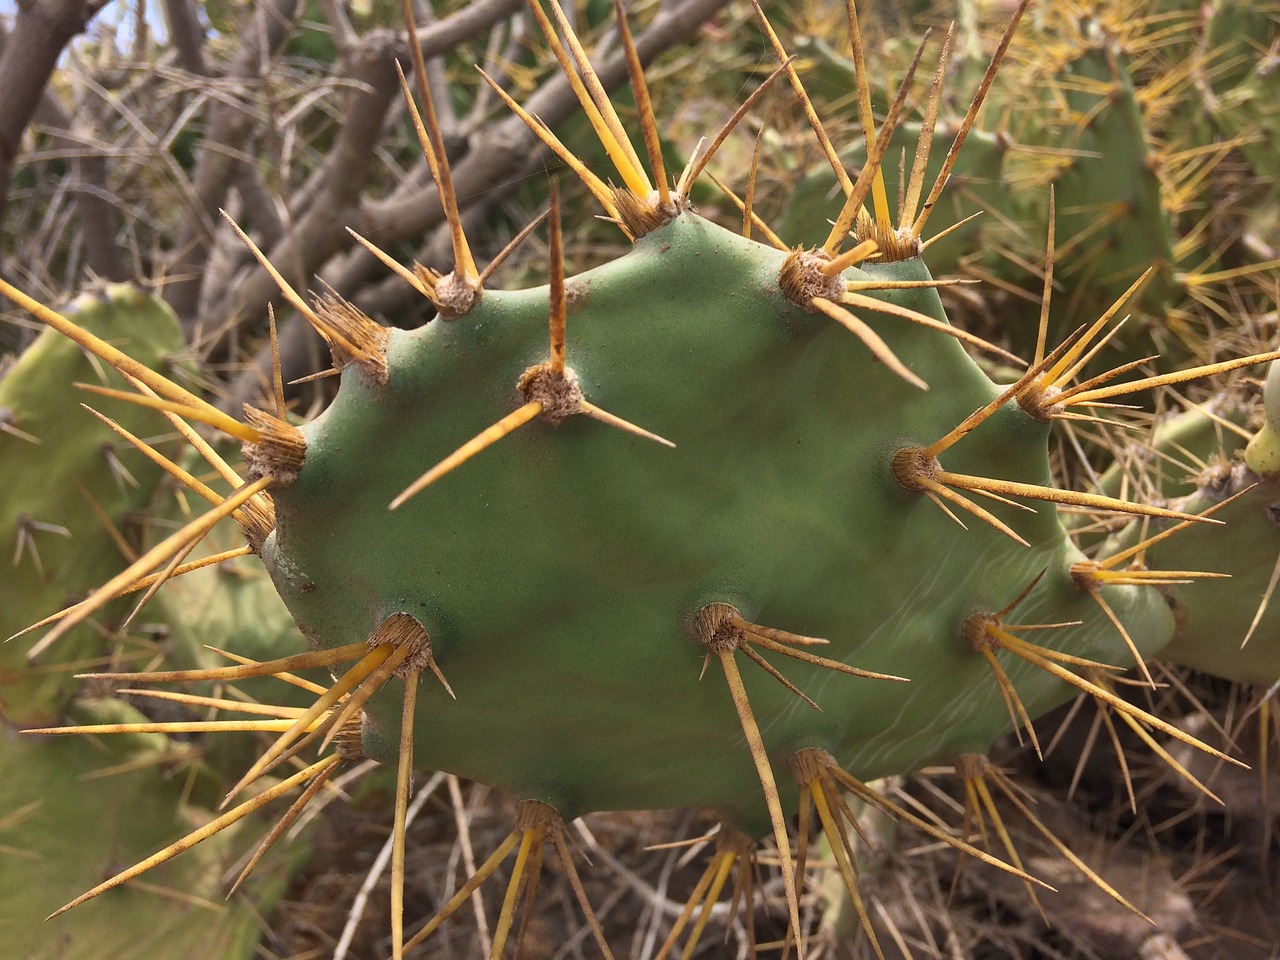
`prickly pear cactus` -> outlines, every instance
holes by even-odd
[[[72,600],[79,599],[117,571],[130,546],[123,533],[131,513],[147,507],[162,472],[80,407],[86,401],[127,431],[146,435],[154,427],[154,416],[129,404],[91,396],[70,388],[76,382],[123,387],[126,381],[53,330],[45,330],[0,379],[0,475],[0,523],[5,524],[4,542],[12,545],[12,568],[5,573],[4,603],[0,605],[0,629],[7,638]],[[79,326],[116,342],[142,364],[160,369],[184,346],[175,317],[160,300],[124,285],[109,287],[101,296],[86,294],[75,301],[68,312]],[[0,716],[11,725],[32,726],[55,720],[79,686],[69,672],[26,669],[30,644],[10,643],[0,647]],[[83,625],[62,643],[42,665],[93,658],[108,650],[108,644],[91,625]],[[123,611],[117,603],[106,610],[104,626]]]
[[[934,175],[922,161],[891,194],[884,175],[922,48],[880,122],[862,86],[866,163],[852,174],[829,141],[792,60],[761,11],[761,26],[786,79],[830,156],[837,193],[810,246],[791,249],[751,213],[754,168],[748,172],[742,233],[709,223],[690,208],[689,192],[740,114],[674,178],[668,175],[643,73],[619,4],[615,5],[649,164],[642,163],[559,5],[530,7],[621,180],[607,184],[502,90],[495,90],[580,179],[632,245],[620,258],[566,279],[557,189],[547,223],[551,283],[522,292],[489,289],[464,236],[422,66],[421,139],[451,222],[455,269],[443,276],[365,245],[431,302],[436,317],[417,331],[387,330],[334,295],[308,302],[243,238],[331,349],[340,384],[329,408],[306,424],[251,406],[236,420],[176,383],[147,374],[145,406],[211,425],[243,441],[244,469],[225,468],[215,506],[112,578],[114,587],[175,563],[222,520],[234,516],[312,649],[296,656],[187,670],[94,676],[137,683],[281,677],[315,698],[235,727],[280,734],[227,797],[270,774],[265,791],[216,818],[200,837],[299,787],[287,824],[345,761],[367,756],[398,768],[392,851],[392,952],[397,958],[432,934],[511,853],[516,858],[490,956],[503,956],[523,891],[534,889],[546,847],[553,845],[604,955],[612,955],[567,849],[564,821],[598,810],[710,806],[724,822],[711,864],[657,956],[666,958],[703,902],[684,952],[689,956],[735,864],[737,890],[749,899],[757,840],[772,837],[798,954],[806,952],[800,913],[812,823],[820,824],[863,927],[880,950],[858,888],[852,838],[859,826],[846,794],[1035,885],[1007,840],[1000,860],[874,789],[873,780],[949,762],[990,812],[989,782],[1018,802],[1006,779],[981,754],[1010,731],[1040,747],[1032,721],[1082,692],[1147,739],[1175,737],[1229,760],[1114,692],[1125,668],[1154,686],[1146,661],[1172,644],[1195,645],[1190,602],[1163,589],[1202,576],[1167,562],[1161,552],[1209,527],[1197,550],[1223,557],[1245,542],[1256,559],[1257,510],[1223,527],[1219,499],[1170,504],[1073,488],[1050,452],[1055,427],[1096,422],[1126,396],[1276,360],[1274,350],[1137,380],[1128,366],[1083,378],[1121,303],[1069,336],[1051,335],[1049,303],[1030,317],[1034,346],[1023,359],[950,323],[921,245],[991,78],[983,82]],[[405,813],[414,770],[448,771],[498,787],[520,799],[514,829],[450,901],[405,939]],[[128,367],[120,352],[4,284],[4,293],[108,362]],[[1137,517],[1125,533],[1086,554],[1073,537],[1079,514]],[[180,843],[94,887],[63,910],[127,882],[182,849]],[[1022,365],[1012,385],[992,382],[973,354]],[[86,604],[66,612],[41,642],[53,646],[92,611]],[[1061,843],[1068,860],[1121,904],[1130,903]],[[934,122],[915,126],[917,156],[932,157]],[[332,684],[295,683],[304,667],[331,667]],[[935,118],[945,62],[939,64],[925,114]],[[1251,661],[1223,669],[1255,680],[1264,670]],[[285,769],[318,740],[321,759]],[[1257,649],[1276,649],[1270,621]]]

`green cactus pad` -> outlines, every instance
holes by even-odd
[[[0,593],[0,632],[6,637],[83,596],[121,568],[122,553],[90,505],[90,497],[117,528],[125,526],[128,515],[148,505],[162,472],[80,407],[85,401],[135,434],[148,436],[158,425],[155,412],[71,389],[75,381],[121,388],[128,385],[105,364],[92,362],[80,348],[52,330],[45,330],[0,380],[0,410],[14,426],[39,442],[0,432],[0,537],[9,546],[24,541]],[[0,716],[19,727],[45,725],[55,720],[80,683],[70,673],[47,669],[54,664],[85,660],[104,651],[103,637],[92,625],[79,626],[40,659],[40,671],[27,670],[28,638],[0,646]],[[103,297],[82,296],[73,305],[74,322],[119,346],[140,362],[160,369],[183,345],[177,321],[164,302],[128,286],[110,286]]]
[[[183,805],[184,778],[162,779],[158,766],[164,757],[172,755],[160,734],[136,734],[101,738],[0,736],[0,901],[0,938],[5,956],[27,960],[185,960],[250,960],[258,955],[260,911],[281,894],[289,869],[278,856],[254,879],[252,906],[243,895],[225,902],[222,878],[243,849],[245,824],[208,840],[152,875],[144,882],[119,888],[47,925],[43,918],[120,867],[138,860],[186,833],[209,813]],[[75,720],[88,723],[130,722],[145,719],[123,703],[100,701],[75,707]],[[296,864],[306,850],[296,845],[286,856]]]
[[[760,785],[723,680],[712,671],[699,683],[704,652],[686,628],[704,603],[728,601],[755,623],[832,640],[823,653],[858,667],[908,676],[910,684],[855,678],[785,660],[778,667],[824,709],[816,712],[742,658],[750,699],[777,769],[798,747],[826,747],[857,776],[870,779],[985,747],[1009,725],[989,667],[962,639],[966,617],[1006,606],[1043,570],[1047,573],[1016,612],[1017,623],[1083,620],[1083,626],[1041,633],[1036,639],[1107,661],[1123,655],[1113,628],[1067,574],[1076,558],[1051,505],[1026,513],[995,507],[1032,545],[1026,548],[975,520],[967,531],[894,479],[889,462],[899,448],[932,442],[999,393],[953,339],[890,316],[871,319],[898,356],[935,389],[923,393],[885,370],[856,338],[833,320],[795,308],[777,289],[783,253],[742,239],[688,213],[640,240],[629,255],[569,282],[568,359],[591,402],[676,442],[674,451],[580,416],[554,427],[535,420],[391,512],[387,504],[422,472],[518,405],[517,379],[547,355],[547,292],[489,293],[468,317],[391,337],[385,387],[349,366],[335,404],[305,428],[307,458],[294,484],[275,493],[278,525],[262,556],[303,633],[325,648],[363,640],[393,612],[419,618],[458,700],[433,689],[418,698],[414,760],[548,801],[568,817],[592,810],[701,805],[716,806],[746,828],[765,831]],[[1046,429],[1011,404],[942,457],[949,470],[1047,483]],[[1124,588],[1106,594],[1144,651],[1164,645],[1172,622],[1157,594]],[[364,748],[375,759],[392,760],[398,748],[398,681],[370,702]],[[1006,666],[1033,716],[1069,698],[1072,688],[1018,661]],[[942,319],[936,292],[918,288],[884,297]],[[873,268],[875,277],[927,279],[919,260]]]

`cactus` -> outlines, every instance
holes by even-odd
[[[184,803],[185,777],[157,783],[155,767],[180,760],[183,754],[159,735],[139,733],[120,737],[57,740],[5,737],[0,742],[0,892],[6,906],[0,917],[0,931],[10,956],[94,960],[126,956],[140,960],[175,960],[195,956],[226,960],[248,960],[255,955],[260,934],[258,910],[282,894],[287,871],[278,863],[258,877],[250,900],[242,896],[223,904],[222,878],[242,839],[232,830],[198,846],[152,885],[140,885],[91,906],[54,932],[37,920],[122,861],[145,856],[159,845],[188,830],[201,814]],[[137,723],[142,715],[120,701],[78,701],[70,715],[77,721],[90,724]],[[93,794],[92,810],[86,810],[85,793]],[[296,849],[289,856],[296,862],[302,850]]]
[[[120,531],[127,528],[130,514],[148,505],[162,472],[84,412],[79,405],[90,397],[68,388],[74,382],[126,384],[53,330],[45,330],[0,380],[0,411],[5,429],[0,435],[0,517],[6,525],[5,542],[13,545],[12,568],[6,575],[6,602],[0,606],[0,623],[6,638],[95,586],[117,570],[121,556],[133,548]],[[176,320],[162,302],[126,285],[108,287],[102,296],[87,294],[73,302],[70,312],[80,326],[125,346],[139,363],[158,368],[183,346]],[[26,670],[28,650],[14,643],[0,647],[0,716],[17,727],[52,723],[74,695],[77,684],[67,672]],[[42,665],[89,660],[111,649],[94,628],[86,623],[63,642]],[[153,428],[153,416],[129,404],[107,400],[97,407],[126,430],[144,434]],[[105,610],[103,628],[123,611],[118,603]]]
[[[547,844],[554,846],[604,955],[612,955],[573,866],[562,824],[594,810],[711,806],[725,823],[712,861],[659,956],[668,956],[703,896],[713,902],[737,868],[736,887],[748,897],[758,838],[773,837],[798,954],[804,951],[799,905],[812,821],[821,823],[863,926],[880,952],[849,853],[858,823],[845,792],[1035,886],[1012,849],[1003,862],[875,790],[873,780],[952,760],[974,798],[1008,786],[980,755],[1009,730],[1040,748],[1032,720],[1084,692],[1149,741],[1171,737],[1238,763],[1115,693],[1115,672],[1132,666],[1150,684],[1146,660],[1170,648],[1182,659],[1255,681],[1274,668],[1277,635],[1266,615],[1245,661],[1228,648],[1202,658],[1197,590],[1177,583],[1236,554],[1243,573],[1265,556],[1256,495],[1229,502],[1199,493],[1173,506],[1072,489],[1055,469],[1049,443],[1055,424],[1095,420],[1118,398],[1280,359],[1276,350],[1138,380],[1077,379],[1119,306],[1109,306],[1087,330],[1052,339],[1046,301],[1025,373],[1000,386],[965,349],[1017,358],[950,323],[920,241],[987,89],[984,82],[935,177],[913,168],[895,223],[883,174],[921,50],[880,125],[862,88],[866,162],[855,180],[829,147],[838,193],[821,243],[791,250],[751,214],[750,170],[742,235],[698,217],[686,199],[736,117],[672,182],[621,4],[614,4],[641,120],[647,171],[555,1],[551,18],[531,5],[622,182],[607,184],[499,88],[494,88],[582,181],[632,244],[623,256],[571,279],[564,276],[559,199],[552,186],[549,286],[513,292],[489,288],[463,233],[428,90],[417,126],[453,230],[455,270],[442,276],[369,248],[433,304],[437,317],[417,331],[387,330],[333,294],[308,302],[246,241],[294,306],[329,343],[340,387],[326,411],[298,427],[280,402],[236,420],[169,379],[137,370],[149,406],[215,427],[244,442],[244,470],[220,472],[231,492],[58,620],[40,642],[50,648],[134,579],[171,564],[225,517],[236,517],[312,651],[262,663],[95,677],[147,681],[238,680],[325,666],[337,677],[308,707],[287,707],[255,728],[281,734],[227,796],[231,799],[318,740],[324,756],[215,820],[226,825],[304,784],[289,821],[348,758],[363,755],[398,767],[391,917],[395,957],[427,938],[512,852],[517,856],[491,952],[502,956],[523,890],[533,889]],[[405,808],[413,770],[446,770],[502,788],[521,799],[513,830],[451,901],[406,940],[403,913]],[[1088,556],[1074,542],[1065,509],[1139,518]],[[121,352],[0,281],[0,291],[107,362],[128,368]],[[761,12],[762,28],[821,140],[825,133],[794,65]],[[136,878],[155,856],[81,894],[58,913]],[[1074,864],[1122,904],[1130,903],[1076,858]],[[923,122],[916,152],[928,157],[933,123]],[[799,850],[793,854],[788,821],[800,817]],[[691,930],[687,957],[705,924],[706,907]],[[1010,23],[991,73],[1027,4]]]

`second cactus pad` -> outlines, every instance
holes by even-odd
[[[964,638],[967,618],[1000,610],[1036,582],[1009,622],[1081,624],[1038,634],[1043,645],[1114,663],[1126,655],[1114,627],[1068,574],[1078,555],[1048,503],[1029,513],[993,505],[1029,546],[972,519],[967,530],[894,477],[894,453],[931,443],[1000,393],[954,339],[898,317],[866,315],[903,363],[932,387],[923,392],[886,368],[844,326],[790,302],[778,286],[786,253],[745,239],[686,212],[639,240],[628,255],[567,282],[567,363],[589,402],[676,443],[675,450],[579,415],[554,426],[538,417],[392,511],[387,506],[420,473],[522,405],[517,383],[547,357],[548,291],[487,292],[472,313],[390,336],[385,383],[356,365],[346,367],[336,402],[303,430],[307,454],[294,482],[274,491],[278,523],[261,554],[303,632],[324,648],[360,642],[396,613],[419,620],[457,699],[426,687],[416,703],[415,766],[455,772],[551,803],[566,817],[600,809],[712,805],[746,828],[767,829],[759,782],[732,702],[714,671],[698,680],[708,648],[696,641],[698,613],[712,603],[732,604],[752,624],[831,641],[815,652],[859,668],[907,677],[908,683],[862,678],[763,652],[821,711],[740,657],[751,704],[776,770],[805,746],[828,750],[859,778],[870,779],[986,747],[1010,722],[988,663]],[[1010,403],[942,456],[947,471],[1048,484],[1047,428]],[[1154,591],[1107,587],[1105,596],[1147,654],[1168,642],[1171,617]],[[372,699],[365,719],[364,750],[378,760],[394,757],[401,723],[397,682]],[[1004,666],[1032,717],[1070,697],[1072,687],[1012,657]],[[934,288],[885,291],[882,298],[946,321]],[[919,260],[847,271],[846,279],[929,279]]]

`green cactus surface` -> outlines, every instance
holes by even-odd
[[[124,379],[53,330],[44,330],[0,380],[0,411],[15,431],[0,432],[0,523],[5,524],[4,542],[16,545],[0,611],[0,630],[6,638],[88,592],[120,569],[122,549],[108,533],[106,523],[126,530],[131,513],[147,507],[162,473],[80,407],[87,402],[131,432],[145,436],[156,428],[155,415],[127,403],[96,397],[70,388],[77,382],[125,388]],[[57,718],[80,684],[69,673],[47,669],[50,663],[88,660],[109,648],[95,628],[85,624],[58,646],[40,670],[27,670],[28,644],[11,643],[0,646],[0,717],[17,726],[45,725]],[[102,296],[85,295],[73,303],[70,314],[78,325],[118,344],[144,365],[161,368],[184,347],[176,320],[162,301],[124,285],[109,287]],[[104,624],[125,609],[118,604],[109,608]]]

